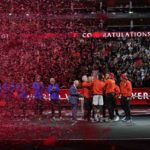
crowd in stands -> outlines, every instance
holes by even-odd
[[[103,46],[102,50],[98,49],[95,56],[96,66],[99,66],[100,71],[105,71],[103,70],[114,72],[117,78],[119,77],[119,76],[122,72],[127,73],[127,74],[129,78],[133,83],[133,87],[148,87],[150,82],[150,43],[149,45],[150,39],[148,38],[149,39],[143,38],[136,38],[132,39],[126,38],[123,38],[119,39],[109,39],[109,41],[100,41]]]
[[[148,86],[148,82],[150,77],[149,71],[150,73],[150,40],[148,39],[112,39],[107,40],[99,39],[85,39],[63,38],[57,38],[53,39],[40,40],[38,41],[34,40],[21,41],[21,39],[12,41],[10,40],[1,40],[0,45],[0,70],[1,80],[5,80],[5,76],[18,83],[22,76],[25,76],[26,82],[31,83],[34,81],[34,77],[38,74],[41,75],[45,84],[48,84],[50,77],[54,77],[60,82],[61,86],[69,86],[74,79],[78,78],[80,79],[82,75],[86,74],[90,75],[93,70],[98,70],[101,72],[105,73],[110,71],[115,73],[117,80],[121,73],[127,73],[129,77],[132,81],[134,87],[139,87]]]
[[[50,77],[55,77],[62,87],[68,87],[74,79],[81,79],[82,75],[86,74],[90,75],[93,70],[98,70],[101,72],[105,73],[110,71],[115,73],[117,80],[121,72],[126,72],[133,83],[133,87],[138,87],[149,86],[147,81],[150,81],[150,63],[150,39],[143,38],[125,39],[94,39],[72,38],[65,37],[49,38],[45,38],[45,36],[40,36],[49,33],[58,33],[79,32],[81,33],[99,31],[103,29],[103,23],[106,18],[105,15],[90,19],[86,18],[72,19],[71,18],[67,19],[48,19],[47,15],[75,15],[80,13],[84,14],[86,9],[88,13],[92,14],[101,12],[102,3],[97,4],[97,0],[90,1],[86,3],[77,1],[72,1],[64,0],[66,1],[57,0],[45,1],[47,0],[39,1],[27,0],[23,2],[7,0],[8,1],[3,1],[0,7],[0,17],[1,21],[0,28],[1,28],[0,35],[0,81],[9,80],[13,82],[19,82],[22,76],[24,76],[27,83],[31,83],[34,81],[34,77],[38,74],[42,76],[43,81],[47,86]],[[45,18],[38,18],[38,16],[45,16]],[[13,17],[16,15],[21,15],[17,18]]]

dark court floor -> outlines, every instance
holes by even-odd
[[[141,149],[145,150],[149,149],[150,145],[150,116],[146,114],[139,115],[137,109],[131,112],[133,115],[131,123],[126,123],[121,121],[121,120],[117,122],[91,123],[79,119],[77,122],[72,121],[68,115],[64,116],[62,120],[56,120],[50,119],[49,114],[44,115],[40,120],[37,118],[29,118],[24,121],[21,117],[11,118],[5,118],[4,116],[0,118],[0,150],[6,149],[15,150],[47,150],[51,149],[56,150],[64,150],[87,149],[96,150],[100,149],[116,150],[124,150],[129,149],[134,150],[141,150]]]

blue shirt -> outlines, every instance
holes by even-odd
[[[15,84],[13,83],[8,83],[6,80],[1,87],[1,93],[3,93],[3,98],[8,99],[12,97],[13,95],[14,90],[15,92]]]
[[[28,94],[27,91],[28,85],[24,83],[18,83],[16,86],[16,90],[18,94],[18,97],[22,99],[26,99]]]
[[[7,82],[4,82],[1,88],[2,91],[6,94],[13,94],[14,90],[15,90],[15,84],[13,82],[12,84]]]
[[[48,87],[48,92],[50,95],[51,100],[57,100],[55,101],[59,100],[59,95],[60,89],[58,84],[50,84]]]
[[[37,82],[34,82],[32,88],[33,86],[34,92],[34,96],[36,99],[40,99],[41,101],[43,98],[44,86],[43,82],[42,84]]]

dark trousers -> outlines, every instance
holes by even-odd
[[[107,97],[103,96],[104,104],[102,109],[103,109],[102,115],[103,113],[103,118],[107,117],[106,116],[106,98]]]
[[[43,111],[43,100],[39,99],[35,99],[35,115],[42,115]]]
[[[129,101],[130,102],[128,99],[128,97],[122,97],[121,99],[121,103],[122,109],[123,109],[125,113],[126,119],[131,119],[130,105]]]
[[[84,119],[88,119],[86,120],[90,121],[91,114],[92,106],[92,102],[90,98],[83,98],[85,99],[84,104]]]
[[[20,106],[22,110],[24,118],[26,116],[27,104],[27,100],[24,98],[19,99],[21,100],[21,104],[20,102],[21,105]]]
[[[114,110],[117,116],[119,116],[118,108],[117,103],[117,99],[115,97],[114,106]]]
[[[112,119],[114,119],[114,107],[115,109],[114,102],[115,104],[114,100],[115,102],[114,93],[108,93],[106,96],[106,106],[108,110],[109,114],[109,118]]]
[[[77,114],[78,104],[77,103],[75,104],[71,104],[72,110],[72,119],[75,120],[77,119]]]
[[[61,117],[61,104],[59,100],[51,100],[51,105],[52,117],[55,115],[55,110],[56,106],[59,112],[59,117]]]

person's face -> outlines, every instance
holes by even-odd
[[[93,77],[88,77],[88,81],[91,82],[93,81]]]
[[[109,74],[106,74],[105,77],[107,80],[109,78]]]
[[[21,83],[24,83],[24,78],[21,78]]]
[[[80,86],[79,85],[79,81],[76,81],[75,84],[76,87]]]
[[[36,81],[39,82],[40,82],[40,76],[37,76]]]
[[[84,81],[88,81],[88,80],[87,76],[83,76],[82,80]]]
[[[102,77],[103,80],[105,78],[103,74]]]
[[[55,84],[55,79],[51,78],[50,81],[51,84]]]
[[[123,81],[125,80],[121,77],[120,80]]]

